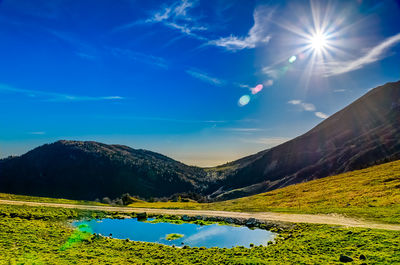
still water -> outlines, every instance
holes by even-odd
[[[203,226],[189,223],[179,224],[142,222],[134,218],[132,219],[108,219],[84,221],[78,221],[73,223],[74,226],[87,225],[90,231],[105,236],[111,236],[118,239],[128,239],[138,241],[158,243],[168,245],[182,246],[187,245],[193,247],[222,247],[230,248],[236,246],[240,246],[249,247],[250,244],[259,245],[266,245],[269,241],[273,240],[275,234],[269,231],[258,229],[251,229],[241,226],[233,226],[213,224]],[[170,234],[179,234],[183,237],[172,240],[165,239]],[[152,219],[148,219],[150,222]]]

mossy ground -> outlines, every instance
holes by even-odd
[[[171,234],[167,234],[165,238],[165,239],[170,241],[178,239],[184,237],[184,235],[182,234],[178,234],[175,233]]]
[[[231,249],[219,248],[176,248],[158,244],[137,242],[100,237],[96,237],[84,228],[73,228],[67,220],[86,217],[102,218],[106,213],[66,209],[18,206],[0,206],[0,264],[151,264],[340,264],[339,259],[341,253],[354,259],[354,264],[400,264],[400,232],[354,228],[348,229],[336,226],[299,224],[280,233],[275,243],[268,246],[256,246],[251,248],[237,247]],[[365,256],[367,260],[359,260],[361,254]]]
[[[7,200],[24,201],[39,202],[52,203],[71,204],[92,205],[96,205],[103,206],[108,205],[102,203],[93,201],[77,200],[72,200],[60,198],[39,197],[37,196],[18,195],[14,194],[0,193],[0,199]]]
[[[294,213],[335,213],[383,222],[394,223],[400,223],[400,161],[396,161],[381,165],[315,180],[308,182],[290,186],[265,193],[233,200],[206,204],[178,202],[134,203],[129,206],[136,207],[186,209],[220,210],[229,211],[262,212],[270,211]]]

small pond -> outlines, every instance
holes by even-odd
[[[222,247],[230,248],[236,246],[241,246],[248,247],[252,244],[257,245],[265,245],[274,238],[274,233],[266,230],[258,229],[252,229],[242,226],[234,226],[214,224],[201,226],[201,225],[189,223],[178,224],[166,223],[151,223],[152,219],[148,219],[147,222],[138,221],[135,217],[131,219],[108,219],[84,221],[77,221],[72,224],[77,227],[83,225],[89,229],[92,233],[96,233],[105,236],[110,236],[119,239],[129,239],[134,241],[138,241],[158,243],[168,245],[182,246],[187,245],[191,247]]]

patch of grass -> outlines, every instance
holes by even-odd
[[[184,235],[183,234],[179,234],[173,233],[171,234],[167,234],[165,238],[166,240],[171,241],[184,237]]]
[[[400,161],[393,162],[371,167],[364,169],[345,173],[290,186],[265,193],[233,200],[205,204],[193,203],[182,203],[166,202],[130,204],[130,206],[137,207],[165,208],[176,209],[176,208],[233,211],[260,212],[273,211],[277,212],[321,214],[336,213],[356,217],[390,223],[400,223]]]
[[[128,241],[96,236],[75,229],[65,221],[66,214],[61,209],[53,208],[39,208],[47,216],[55,217],[49,220],[39,219],[28,219],[24,217],[25,213],[36,207],[0,206],[2,212],[8,214],[0,218],[0,264],[340,264],[339,259],[341,254],[346,255],[354,259],[353,264],[400,264],[400,232],[354,228],[348,229],[341,227],[322,225],[308,225],[300,224],[280,233],[272,244],[268,246],[255,246],[251,248],[235,247],[230,249],[224,248],[201,248],[193,247],[176,248],[159,244]],[[77,216],[90,216],[91,212],[82,212],[76,211]],[[365,256],[367,260],[360,260],[361,255]],[[11,212],[17,215],[11,218]],[[36,215],[40,210],[35,209]]]
[[[93,201],[77,200],[72,200],[60,198],[55,198],[41,197],[35,196],[19,195],[3,193],[0,193],[0,199],[7,200],[22,201],[39,202],[52,203],[71,204],[90,205],[94,205],[105,206],[103,205],[109,206],[109,205],[98,202]]]

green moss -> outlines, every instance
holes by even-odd
[[[174,233],[170,234],[167,234],[165,238],[166,240],[170,241],[178,239],[184,237],[184,235],[183,234],[179,234]]]
[[[2,213],[8,212],[9,214],[0,218],[0,264],[343,264],[339,262],[340,253],[349,256],[355,260],[353,264],[400,264],[400,232],[355,228],[348,229],[343,227],[323,225],[312,225],[300,224],[290,229],[280,232],[275,241],[268,246],[255,246],[251,248],[235,247],[231,249],[221,248],[176,248],[158,244],[128,241],[96,236],[83,231],[88,228],[84,226],[74,229],[67,221],[68,217],[62,209],[25,207],[10,206],[6,208],[0,206]],[[38,218],[40,212],[52,218],[46,219],[31,219],[24,215],[32,209]],[[90,216],[90,212],[81,212],[77,211],[71,212],[74,216]],[[367,261],[359,260],[361,254],[367,257]]]

